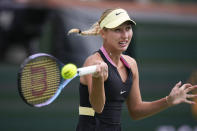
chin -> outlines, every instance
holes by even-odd
[[[119,49],[123,52],[127,50],[128,48],[128,46],[124,46],[126,47],[122,47]]]

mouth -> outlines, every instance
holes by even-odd
[[[127,41],[122,41],[118,43],[120,44],[119,45],[122,47],[124,47],[128,45]]]

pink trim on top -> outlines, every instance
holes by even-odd
[[[109,56],[104,47],[102,46],[100,49],[108,61],[115,67],[116,67],[116,66]]]
[[[109,56],[107,52],[103,46],[100,48],[100,49],[108,61],[115,67],[116,67],[116,66]],[[127,63],[125,59],[121,56],[120,58],[124,65],[128,68],[130,68],[129,64]]]
[[[120,58],[123,63],[126,67],[130,69],[130,66],[125,59],[121,56]]]

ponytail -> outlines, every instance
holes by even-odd
[[[86,36],[87,35],[99,35],[100,29],[101,29],[98,22],[94,23],[96,24],[93,24],[91,28],[87,30],[83,31],[82,31],[79,29],[74,28],[70,30],[69,29],[68,35],[72,33],[75,33]]]
[[[100,24],[103,19],[111,12],[115,9],[108,9],[106,10],[105,10],[101,16],[99,21],[93,24],[90,29],[83,31],[79,29],[75,28],[72,29],[68,31],[68,35],[72,33],[76,33],[84,36],[89,35],[96,35],[94,36],[99,35],[101,29]]]

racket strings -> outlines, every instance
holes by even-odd
[[[50,57],[42,56],[44,57],[39,57],[36,59],[31,60],[33,61],[28,62],[22,72],[21,86],[23,95],[27,101],[29,103],[33,105],[39,104],[44,102],[51,98],[56,92],[59,86],[60,80],[60,73],[58,65],[57,65],[55,60],[48,58]]]

